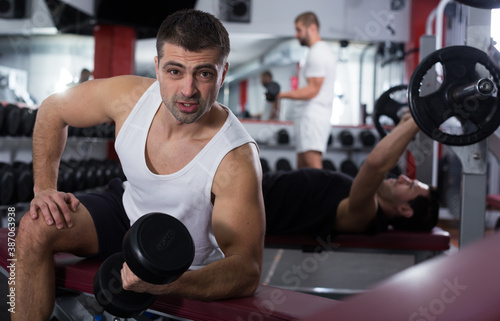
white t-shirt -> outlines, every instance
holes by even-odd
[[[330,119],[334,93],[335,73],[336,59],[329,46],[325,41],[319,41],[310,47],[305,60],[301,61],[299,75],[299,88],[307,86],[307,78],[324,78],[321,88],[317,96],[309,100],[298,100],[296,106],[296,116],[300,118],[303,113],[311,113],[324,118]]]

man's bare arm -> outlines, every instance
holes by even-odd
[[[419,128],[408,113],[401,121],[392,131],[392,132],[381,140],[370,153],[361,167],[352,184],[349,197],[340,203],[337,211],[336,230],[350,232],[361,232],[366,229],[375,216],[377,208],[375,196],[378,188],[387,174],[397,163],[402,155],[406,150],[407,146],[419,131]]]
[[[279,99],[307,100],[311,99],[317,96],[320,90],[324,80],[324,78],[320,77],[313,78],[307,78],[307,85],[296,90],[287,92],[280,92],[276,98]]]
[[[33,137],[34,198],[31,203],[30,210],[31,218],[36,219],[41,213],[48,225],[55,224],[59,228],[72,225],[70,211],[74,211],[78,203],[77,199],[70,193],[57,192],[57,179],[59,163],[66,143],[68,125],[79,127],[88,127],[109,121],[115,121],[130,107],[124,99],[122,104],[117,104],[124,93],[130,95],[130,89],[141,85],[142,79],[135,77],[119,77],[107,79],[89,81],[61,93],[55,94],[46,99],[41,105],[38,112]]]
[[[264,209],[261,186],[261,172],[256,149],[253,144],[247,144],[233,151],[225,157],[220,166],[215,178],[213,190],[215,195],[215,200],[213,212],[213,228],[216,239],[224,254],[225,258],[210,264],[198,270],[185,272],[177,281],[165,286],[152,285],[141,281],[131,273],[128,267],[122,270],[124,289],[159,294],[176,295],[189,298],[209,301],[227,298],[248,296],[253,294],[260,281],[265,224]]]

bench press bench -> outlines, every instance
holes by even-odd
[[[500,296],[500,279],[497,274],[500,269],[500,258],[498,254],[500,247],[500,232],[475,242],[448,256],[440,256],[409,268],[391,277],[375,286],[365,293],[349,297],[340,304],[335,304],[303,320],[310,321],[321,321],[325,320],[340,321],[356,321],[363,320],[378,321],[397,320],[420,321],[426,320],[447,321],[496,321],[500,320],[500,306],[497,301]]]
[[[151,308],[151,312],[159,315],[190,320],[224,321],[263,320],[275,321],[284,320],[298,320],[312,314],[336,303],[334,300],[275,287],[260,285],[254,296],[250,297],[211,302],[207,302],[163,296],[159,296]],[[90,259],[82,259],[67,253],[56,253],[55,257],[56,263],[56,286],[77,293],[93,294],[93,279],[102,261]],[[54,311],[69,318],[65,320],[93,320],[93,316],[89,313],[83,317],[81,305],[72,302],[70,315],[65,311],[58,311],[68,306],[58,305],[58,301],[72,300],[71,295],[70,298],[56,297],[56,307]],[[1,228],[0,233],[0,266],[8,276],[10,272],[9,266],[8,233],[7,228]],[[71,319],[71,315],[79,316]],[[23,307],[16,306],[16,310]],[[58,313],[57,318],[62,321]]]
[[[416,264],[450,249],[450,234],[438,227],[434,227],[432,231],[426,232],[410,232],[406,231],[390,230],[373,235],[363,234],[339,234],[325,240],[305,235],[266,235],[265,242],[265,247],[270,248],[299,249],[306,252],[310,252],[326,250],[343,251],[365,251],[385,253],[394,253],[414,255]]]
[[[210,303],[180,298],[160,296],[150,309],[153,313],[166,316],[173,316],[193,320],[298,320],[339,302],[333,300],[271,286],[261,285],[253,297],[219,301]],[[430,232],[414,232],[388,231],[375,235],[353,234],[340,234],[330,239],[325,241],[306,236],[288,236],[266,235],[266,247],[275,248],[293,248],[307,251],[336,250],[350,251],[355,250],[398,251],[415,254],[422,260],[428,258],[430,254],[425,257],[417,253],[438,253],[449,249],[449,234],[438,227]],[[57,253],[55,257],[56,263],[56,284],[59,288],[85,294],[89,299],[93,293],[92,283],[95,273],[102,262],[98,260],[84,259],[65,253]],[[55,313],[67,314],[64,309],[73,311],[79,307],[79,314],[83,310],[91,315],[85,308],[75,301],[73,295],[57,297]],[[7,236],[8,230],[4,228],[0,230],[0,265],[9,275],[8,247]]]
[[[498,208],[500,209],[500,195],[492,194],[488,195],[487,196],[487,204],[493,207]]]

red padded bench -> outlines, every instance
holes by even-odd
[[[273,287],[261,285],[254,296],[250,297],[211,302],[207,302],[162,296],[158,298],[151,308],[152,311],[158,311],[164,314],[195,320],[219,321],[252,320],[298,320],[336,303],[336,301],[321,297]],[[92,294],[93,290],[92,285],[94,275],[102,261],[87,259],[80,259],[70,254],[59,253],[55,255],[56,261],[56,285],[62,288]],[[8,231],[4,227],[0,232],[0,266],[8,271]]]
[[[499,208],[500,208],[500,195],[496,195],[492,194],[487,196],[487,204],[494,207]]]
[[[265,247],[270,248],[301,249],[308,252],[327,250],[352,251],[355,250],[369,250],[379,252],[393,252],[411,254],[416,256],[416,262],[420,262],[428,258],[445,251],[450,248],[450,234],[436,226],[431,232],[413,232],[390,230],[373,235],[363,234],[339,234],[325,241],[318,238],[302,235],[266,235],[265,242]]]

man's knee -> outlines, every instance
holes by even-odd
[[[49,250],[54,239],[57,229],[53,226],[48,226],[42,218],[32,219],[28,211],[21,219],[19,225],[16,238],[16,246],[21,250],[28,250],[39,251],[42,249]]]

